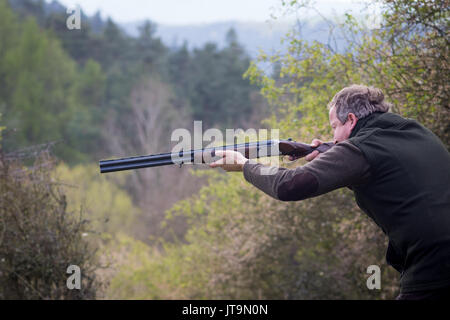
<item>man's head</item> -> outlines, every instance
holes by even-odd
[[[334,143],[341,142],[349,138],[351,132],[356,125],[357,121],[377,111],[386,112],[390,109],[390,104],[384,101],[384,96],[381,90],[373,87],[369,87],[361,85],[353,85],[343,89],[336,94],[328,105],[329,110],[329,120],[334,133]]]

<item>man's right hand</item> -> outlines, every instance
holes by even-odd
[[[315,159],[315,158],[319,156],[319,151],[314,151],[305,157],[306,161],[310,162],[311,161]],[[313,139],[312,143],[310,144],[312,147],[316,147],[320,145],[325,142],[318,139]],[[289,156],[289,160],[291,161],[296,160],[296,158],[292,156]]]

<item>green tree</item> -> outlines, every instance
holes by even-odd
[[[194,93],[194,87],[193,85],[191,72],[192,62],[192,56],[189,51],[187,42],[185,41],[182,46],[171,51],[168,58],[168,70],[170,82],[173,85],[175,94],[174,103],[178,108],[182,108],[186,110],[190,113],[192,113],[191,98]]]
[[[119,63],[123,63],[124,61],[123,57],[128,51],[130,42],[113,20],[108,19],[105,26],[103,33],[102,45],[101,49],[102,57],[101,59],[102,67],[108,70],[108,66],[116,65]]]
[[[231,29],[227,34],[227,46],[220,51],[215,44],[211,43],[206,44],[203,48],[194,50],[192,54],[191,78],[192,86],[192,92],[190,96],[194,119],[199,120],[203,120],[208,127],[213,126],[224,128],[233,127],[237,127],[245,123],[252,115],[253,110],[256,109],[251,98],[252,93],[256,92],[256,87],[251,85],[248,80],[241,78],[250,63],[249,58],[243,49],[238,43],[236,33]]]
[[[167,65],[165,60],[168,54],[168,50],[164,44],[163,44],[161,39],[155,36],[157,29],[156,25],[150,21],[146,21],[139,29],[140,33],[136,43],[136,50],[139,54],[139,59],[143,67],[143,71],[149,73],[158,74],[164,78],[167,78]]]
[[[7,83],[7,64],[5,58],[8,54],[12,47],[17,46],[18,38],[20,33],[19,26],[13,13],[9,8],[6,0],[0,0],[0,107],[4,112],[7,101],[8,92]]]
[[[34,21],[29,19],[24,25],[17,46],[10,49],[4,57],[6,68],[6,88],[9,93],[6,99],[5,121],[20,129],[14,138],[13,145],[23,146],[28,143],[40,143],[44,141],[63,139],[64,125],[70,120],[70,116],[73,112],[74,91],[70,89],[75,73],[75,65],[67,57],[55,40],[42,35]]]
[[[395,106],[395,112],[417,119],[439,136],[446,145],[450,148],[450,92],[449,88],[450,74],[449,54],[450,50],[450,7],[447,0],[422,0],[418,1],[394,0],[380,1],[384,8],[383,20],[379,29],[375,30],[358,48],[357,62],[361,69],[366,65],[369,73],[377,85],[384,89]]]
[[[101,128],[104,114],[105,84],[106,80],[99,65],[89,60],[79,72],[74,61],[65,53],[58,40],[47,32],[39,28],[34,19],[30,17],[23,21],[18,20],[6,3],[2,0],[0,10],[5,28],[0,28],[0,55],[1,93],[0,108],[4,116],[4,121],[10,132],[3,141],[3,145],[7,151],[21,147],[53,141],[62,141],[55,148],[56,154],[71,163],[82,161],[95,154],[101,144]]]

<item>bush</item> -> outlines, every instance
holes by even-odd
[[[59,184],[52,180],[50,176],[54,162],[47,151],[39,152],[32,167],[28,168],[21,164],[19,153],[6,155],[0,150],[0,299],[92,299],[96,297],[96,292],[100,287],[93,272],[97,269],[94,245],[85,238],[89,226],[87,221],[83,220],[82,212],[68,212],[66,198]],[[69,290],[66,284],[69,276],[66,272],[69,265],[78,265],[81,270],[81,290]]]

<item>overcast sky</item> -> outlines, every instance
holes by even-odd
[[[89,15],[94,14],[97,10],[101,11],[103,17],[111,16],[116,22],[127,22],[148,19],[161,24],[179,25],[209,23],[214,22],[235,20],[240,21],[267,21],[272,14],[280,15],[281,0],[58,0],[68,7],[72,7],[78,4]],[[328,14],[334,11],[338,14],[350,9],[353,9],[355,13],[362,7],[363,0],[315,0],[318,9],[324,14]]]

